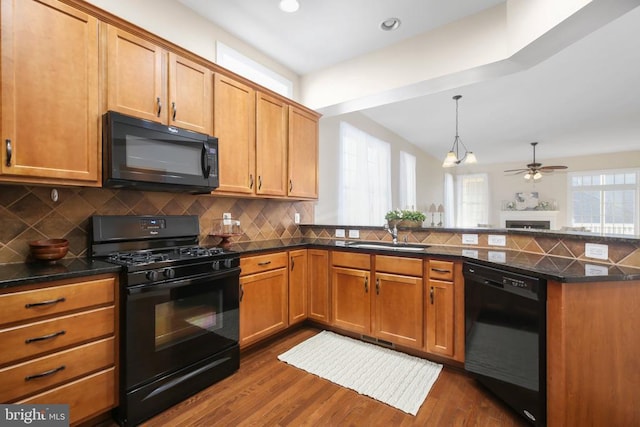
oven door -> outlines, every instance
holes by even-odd
[[[195,278],[175,280],[127,288],[125,294],[126,318],[124,324],[125,345],[124,349],[125,379],[127,390],[171,372],[188,366],[238,344],[239,338],[239,268]]]

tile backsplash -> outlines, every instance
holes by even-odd
[[[235,237],[233,241],[265,240],[277,238],[302,237],[299,226],[294,223],[294,213],[300,213],[302,223],[313,223],[313,212],[314,202],[302,202],[282,200],[248,199],[207,195],[195,195],[176,193],[77,187],[55,187],[58,192],[58,199],[55,203],[51,197],[52,187],[9,185],[0,185],[0,263],[23,262],[28,258],[28,241],[49,238],[67,238],[71,244],[67,257],[86,257],[90,219],[91,215],[197,215],[200,219],[200,243],[211,247],[218,243],[217,238],[209,235],[214,220],[221,218],[223,213],[230,212],[233,218],[240,220],[243,235]]]

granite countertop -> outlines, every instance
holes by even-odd
[[[233,243],[229,249],[237,252],[242,256],[273,251],[310,248],[340,250],[418,258],[429,256],[475,262],[522,274],[529,274],[545,279],[569,283],[573,282],[622,281],[640,280],[640,268],[635,268],[575,259],[543,255],[510,250],[476,249],[432,245],[421,252],[405,252],[392,250],[352,248],[348,246],[344,240],[324,239],[292,238],[250,242]],[[84,258],[70,258],[51,263],[27,262],[0,265],[0,289],[27,284],[109,273],[116,273],[120,271],[120,266],[101,261]]]
[[[242,242],[233,244],[230,249],[238,252],[242,255],[254,254],[262,252],[286,249],[303,248],[336,249],[358,252],[389,254],[396,256],[413,257],[435,256],[474,262],[522,274],[531,274],[541,278],[563,282],[583,282],[633,280],[640,280],[640,268],[635,268],[579,259],[565,258],[510,250],[476,249],[442,246],[430,246],[424,251],[418,252],[404,252],[391,250],[375,249],[350,248],[344,240],[292,238],[252,242]]]

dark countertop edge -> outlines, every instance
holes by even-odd
[[[66,259],[50,264],[33,262],[27,263],[16,263],[0,265],[0,289],[5,289],[17,286],[70,279],[79,277],[121,272],[121,267],[104,261],[81,258]]]
[[[344,240],[332,239],[293,238],[269,240],[254,242],[239,242],[232,245],[231,249],[238,252],[241,256],[285,250],[310,248],[315,249],[326,249],[389,255],[413,258],[423,258],[427,256],[435,256],[448,259],[474,262],[516,273],[534,275],[541,278],[566,283],[574,283],[640,280],[640,268],[621,266],[594,261],[559,257],[516,251],[509,249],[498,249],[455,247],[431,245],[423,252],[403,252],[391,250],[354,248],[347,246]],[[497,262],[490,258],[495,258],[496,254],[505,256],[505,262]],[[606,276],[600,273],[606,269]]]

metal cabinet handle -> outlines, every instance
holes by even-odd
[[[380,293],[380,282],[379,278],[376,278],[376,295],[379,295]]]
[[[290,193],[293,189],[293,186],[292,179],[290,179],[289,182],[289,191]]]
[[[174,121],[176,120],[176,116],[177,112],[176,103],[174,102],[172,102],[172,120]]]
[[[39,302],[33,303],[29,303],[25,304],[25,308],[29,308],[41,306],[56,304],[57,303],[66,301],[66,298],[62,297],[56,299]]]
[[[259,262],[258,265],[261,266],[269,265],[271,262],[270,260],[268,261]]]
[[[430,287],[430,302],[433,306],[434,302],[434,288],[432,287]]]
[[[253,174],[250,174],[250,184],[249,188],[253,190],[254,182]]]
[[[295,263],[294,261],[294,257],[291,257],[291,271],[293,271]]]
[[[161,117],[160,116],[162,109],[162,104],[160,98],[161,97],[157,97],[157,117]]]
[[[24,381],[29,381],[35,379],[44,377],[52,375],[65,369],[65,365],[62,365],[58,367],[41,373],[26,376]]]
[[[260,190],[262,186],[262,179],[260,175],[258,177],[258,190]]]
[[[435,268],[431,268],[432,271],[439,273],[451,273],[451,270]]]
[[[244,293],[244,289],[242,285],[240,285],[240,294],[239,301],[241,302],[243,299]]]
[[[6,145],[6,166],[11,166],[12,154],[12,144],[10,139],[6,139],[5,141]]]
[[[365,276],[364,285],[365,289],[365,293],[368,293],[368,278],[369,277]]]
[[[40,341],[51,339],[61,335],[63,335],[67,332],[65,330],[61,330],[50,334],[38,337],[25,339],[25,343],[27,344]]]

